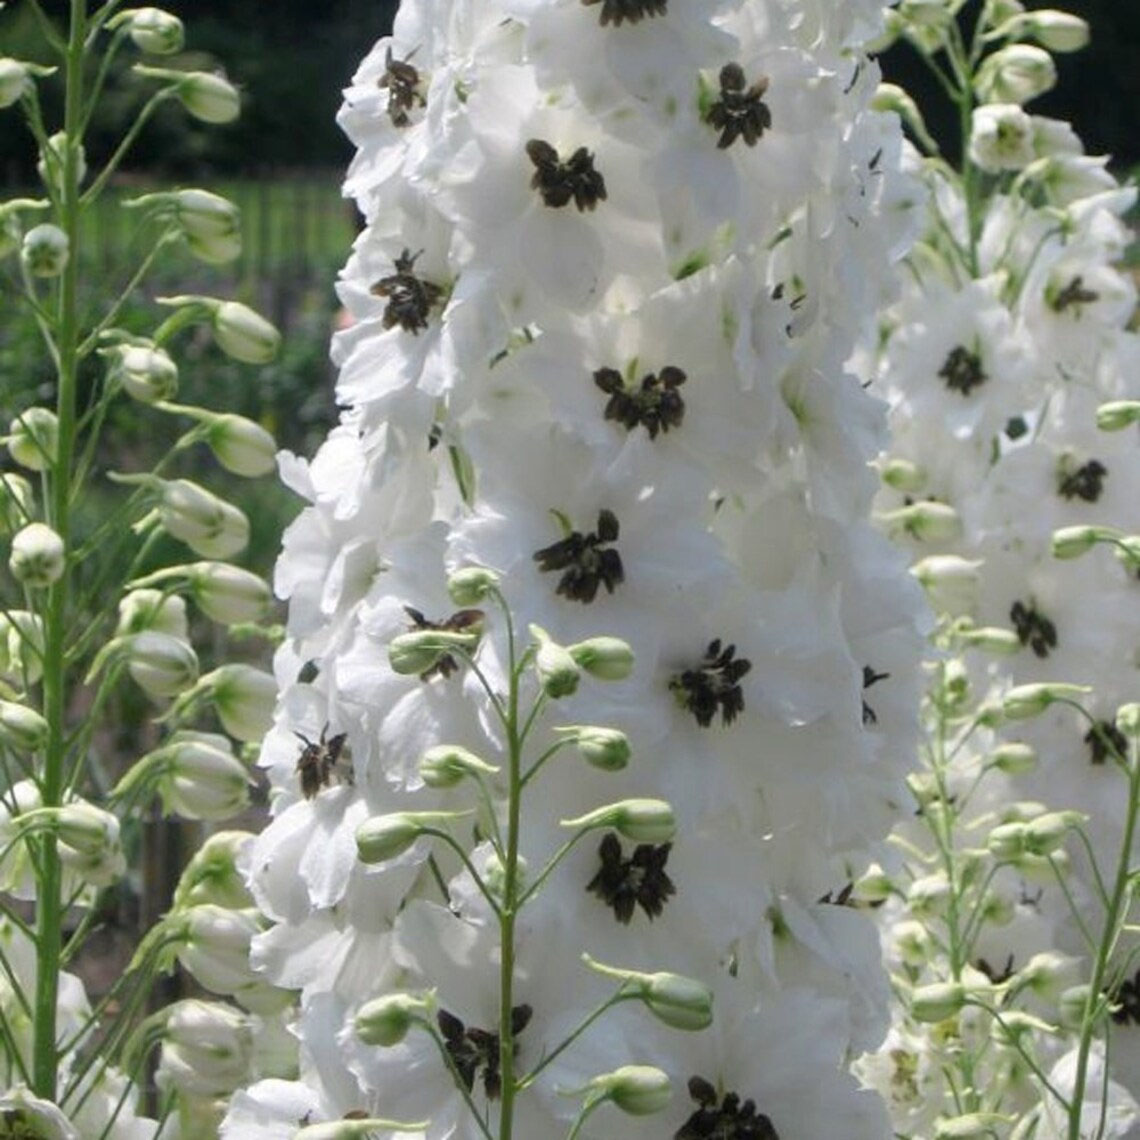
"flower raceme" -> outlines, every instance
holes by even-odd
[[[884,288],[909,226],[896,123],[870,109],[875,73],[858,40],[880,19],[874,3],[645,0],[409,0],[353,79],[340,120],[359,149],[344,184],[367,220],[338,286],[353,325],[334,340],[342,418],[311,462],[283,456],[283,477],[309,504],[287,533],[275,580],[291,611],[274,670],[282,694],[260,758],[273,788],[274,819],[248,855],[249,886],[272,927],[252,937],[252,957],[271,981],[300,991],[301,1079],[255,1086],[232,1100],[223,1136],[300,1105],[310,1128],[359,1119],[422,1121],[431,1140],[625,1136],[824,1135],[840,1117],[851,1140],[884,1134],[883,1108],[841,1071],[844,1056],[882,1034],[885,991],[868,923],[835,900],[891,823],[896,785],[910,762],[923,612],[919,588],[868,521],[883,415],[841,364]],[[811,1034],[781,1032],[806,1017]]]

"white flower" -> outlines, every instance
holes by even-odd
[[[30,523],[12,537],[9,567],[14,578],[28,587],[47,587],[62,576],[65,565],[64,545],[62,539],[52,528],[42,523]]]
[[[982,169],[992,173],[1004,170],[1021,170],[1036,158],[1034,128],[1032,118],[1017,104],[998,104],[990,103],[974,109],[970,142],[970,157]]]

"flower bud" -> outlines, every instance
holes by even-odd
[[[1075,811],[1057,811],[1044,814],[1025,824],[1025,841],[1026,851],[1031,855],[1046,856],[1057,850],[1063,842],[1069,831],[1087,821],[1088,817],[1082,813]]]
[[[984,60],[978,70],[976,78],[976,90],[983,103],[996,103],[1023,104],[1051,89],[1056,84],[1057,76],[1055,64],[1047,51],[1031,45],[1017,43],[999,49]]]
[[[156,774],[156,789],[162,801],[165,814],[176,814],[188,819],[205,820],[225,820],[248,807],[250,778],[245,766],[235,755],[228,739],[220,734],[195,732],[178,732],[168,742],[142,759],[138,765],[148,765]]]
[[[1035,683],[1016,686],[1009,690],[1002,701],[1001,708],[1005,717],[1012,720],[1030,718],[1037,715],[1054,702],[1060,700],[1070,700],[1092,691],[1090,687],[1065,683],[1056,682],[1052,683]]]
[[[927,474],[921,467],[905,459],[895,458],[887,461],[880,470],[880,477],[884,484],[900,492],[913,494],[921,492],[927,484]]]
[[[441,745],[429,749],[420,760],[419,771],[425,785],[432,788],[443,789],[453,787],[468,777],[498,774],[499,768],[487,763],[465,748],[455,745]]]
[[[9,701],[0,700],[0,743],[22,753],[33,753],[42,749],[47,741],[49,733],[49,724],[39,713],[25,705]]]
[[[223,467],[235,474],[246,477],[260,477],[275,470],[277,445],[272,435],[258,424],[245,417],[227,413],[211,417],[206,437],[207,443]]]
[[[247,1080],[253,1052],[253,1030],[249,1017],[230,1005],[187,998],[170,1006],[165,1011],[162,1048],[157,1078],[161,1088],[173,1087],[190,1096],[209,1097],[226,1096]]]
[[[394,672],[401,675],[418,675],[429,671],[445,656],[457,651],[471,653],[477,647],[481,633],[481,629],[461,631],[424,629],[411,631],[394,637],[388,647],[389,662]]]
[[[712,1023],[712,993],[707,986],[693,979],[670,973],[660,972],[648,976],[640,995],[648,1010],[662,1022],[672,1028],[690,1031],[704,1030]]]
[[[1052,52],[1067,53],[1081,50],[1088,45],[1090,38],[1089,24],[1083,19],[1070,13],[1052,9],[1037,9],[1015,17],[997,29],[997,33],[1008,38],[1031,38]]]
[[[1140,422],[1140,400],[1121,400],[1104,403],[1097,407],[1096,420],[1099,429],[1105,431],[1118,431]]]
[[[624,769],[628,764],[631,752],[630,744],[626,734],[616,729],[598,726],[580,725],[555,727],[556,733],[572,740],[582,758],[593,767],[603,771],[616,771]]]
[[[873,109],[880,112],[893,112],[898,114],[903,124],[908,127],[921,144],[933,153],[938,151],[937,143],[929,132],[917,103],[903,88],[891,83],[880,83],[873,98],[872,105]],[[901,486],[897,489],[919,489]],[[921,483],[926,483],[924,474]],[[893,482],[891,486],[899,486]]]
[[[501,577],[493,570],[479,566],[471,566],[462,568],[451,573],[448,579],[447,588],[449,596],[456,605],[463,607],[475,606],[486,598],[490,591],[497,587]]]
[[[212,315],[212,327],[218,345],[227,355],[239,361],[252,364],[267,364],[276,357],[280,349],[281,335],[273,325],[249,307],[239,302],[227,301],[218,305]]]
[[[198,675],[198,661],[196,653],[188,642],[168,634],[150,630],[129,636],[127,651],[128,670],[135,681],[148,695],[161,698],[174,696],[193,685]]]
[[[37,171],[44,184],[53,188],[58,192],[62,192],[65,157],[69,144],[66,132],[60,131],[49,137],[37,163]],[[82,183],[86,176],[87,170],[85,152],[80,145],[76,150],[77,182]]]
[[[972,608],[975,601],[982,561],[966,559],[955,555],[931,555],[915,563],[910,570],[926,591],[933,606],[946,612],[955,613]]]
[[[203,987],[217,994],[231,995],[255,980],[249,961],[251,939],[263,930],[257,909],[237,911],[210,904],[203,904],[175,912],[167,922],[172,937],[176,939],[175,953],[179,961]]]
[[[244,909],[255,905],[238,865],[240,860],[255,837],[249,832],[234,830],[217,832],[207,837],[184,869],[174,893],[173,906],[174,910],[209,903],[235,910]]]
[[[580,678],[579,668],[570,650],[554,641],[540,626],[532,624],[529,628],[531,635],[537,641],[537,650],[534,658],[536,671],[541,688],[548,697],[556,699],[571,695],[576,691]]]
[[[40,616],[24,610],[13,610],[5,613],[0,610],[0,681],[7,681],[18,688],[35,684],[43,675],[44,637],[44,623]]]
[[[84,801],[76,801],[62,806],[55,811],[56,827],[59,839],[80,854],[89,855],[101,853],[106,847],[117,845],[119,834],[119,822],[113,814]]]
[[[240,210],[234,203],[219,195],[200,189],[185,189],[174,193],[175,216],[185,235],[190,252],[201,261],[213,265],[227,264],[240,256],[242,249]]]
[[[172,14],[154,7],[146,7],[122,12],[107,24],[111,29],[125,21],[132,41],[143,52],[154,55],[174,54],[182,50],[184,42],[184,28],[181,20]]]
[[[174,94],[194,118],[212,124],[225,124],[233,121],[240,115],[241,101],[239,92],[230,82],[220,75],[206,72],[179,72],[136,65],[136,72],[150,77],[171,79],[176,83]]]
[[[185,641],[189,640],[189,626],[184,599],[175,595],[167,595],[156,589],[135,589],[124,595],[119,604],[119,618],[116,630],[117,636],[148,631],[160,632]]]
[[[915,1020],[925,1023],[937,1023],[955,1015],[964,1007],[966,999],[966,989],[961,983],[946,982],[928,984],[915,988],[911,996],[910,1013]]]
[[[45,524],[36,522],[23,527],[12,539],[9,562],[9,567],[13,577],[25,586],[33,588],[44,588],[59,580],[63,573],[65,565],[64,545],[61,537],[51,528]]]
[[[14,1140],[80,1140],[80,1134],[59,1107],[50,1101],[37,1098],[24,1084],[18,1084],[0,1094],[0,1120],[4,1125],[4,1133],[0,1134]]]
[[[435,991],[428,991],[420,994],[404,993],[390,994],[367,1002],[358,1010],[354,1019],[354,1027],[357,1037],[366,1045],[390,1047],[402,1041],[413,1024],[431,1018],[436,1008]]]
[[[244,663],[231,663],[219,667],[201,678],[195,687],[197,696],[204,696],[211,700],[226,732],[242,741],[258,743],[271,726],[277,695],[277,684],[273,675]]]
[[[1140,736],[1140,703],[1132,702],[1118,707],[1115,719],[1115,727],[1126,736],[1131,737]]]
[[[1081,972],[1079,959],[1056,951],[1045,951],[1034,954],[1015,976],[1018,983],[1027,987],[1044,1000],[1052,1002],[1058,1000],[1064,990],[1077,983]]]
[[[23,476],[13,472],[0,473],[0,537],[12,534],[30,520],[34,503],[34,494],[31,484]]]
[[[1083,1024],[1091,993],[1091,987],[1087,982],[1070,987],[1062,992],[1058,1001],[1058,1016],[1061,1025],[1072,1030],[1079,1030]]]
[[[962,529],[961,520],[956,510],[948,504],[935,501],[924,500],[878,515],[879,521],[886,526],[890,535],[894,537],[904,533],[919,541],[939,541],[952,540],[960,536]]]
[[[628,643],[615,637],[598,636],[570,645],[568,649],[576,664],[592,676],[603,681],[622,681],[631,675],[634,664],[634,653]]]
[[[59,227],[50,223],[44,223],[34,227],[25,234],[22,244],[21,257],[28,271],[32,276],[44,278],[56,277],[62,273],[69,260],[69,240],[65,232]]]
[[[123,389],[133,398],[145,404],[153,404],[173,398],[177,394],[179,379],[177,365],[165,350],[147,345],[121,345],[109,350],[116,357],[111,368],[111,377],[122,385]]]
[[[908,907],[915,916],[934,916],[944,913],[951,894],[951,887],[945,872],[935,873],[917,878],[908,887],[906,893]],[[925,809],[928,814],[933,804]]]
[[[672,808],[666,801],[653,799],[629,799],[600,807],[579,817],[560,821],[561,827],[589,830],[604,828],[615,830],[625,837],[636,842],[658,844],[670,841],[676,832],[676,819]]]
[[[992,829],[987,838],[987,848],[997,860],[1017,860],[1026,850],[1026,824],[1019,822],[1001,824]]]
[[[237,508],[189,480],[179,479],[163,483],[159,512],[163,525],[168,532],[188,545],[197,553],[210,558],[225,558],[237,553],[249,543],[249,523],[247,517]]]
[[[862,903],[874,905],[880,904],[888,900],[893,893],[893,884],[890,878],[878,863],[872,863],[862,875],[855,881],[852,891],[852,897]]]
[[[205,561],[185,566],[190,594],[204,613],[213,620],[224,625],[260,621],[266,614],[273,599],[268,585],[262,578],[245,569],[223,562]]]
[[[48,469],[55,460],[58,448],[58,421],[55,413],[44,407],[34,406],[27,409],[11,421],[6,442],[12,459],[29,470],[40,471]]]
[[[360,825],[356,832],[356,841],[359,858],[366,864],[375,864],[393,859],[407,851],[427,828],[435,829],[451,821],[468,816],[471,812],[427,811],[413,812],[399,812],[371,818]]]
[[[999,655],[1010,655],[1017,652],[1022,648],[1020,640],[1014,631],[999,627],[971,627],[957,630],[958,638],[962,646]]]
[[[1028,772],[1034,769],[1037,763],[1037,752],[1031,745],[1023,742],[1007,742],[999,746],[990,754],[989,763],[999,770],[1008,774],[1018,774]]]
[[[55,72],[55,67],[46,67],[8,57],[0,57],[0,109],[4,109],[13,105],[32,90],[33,77],[45,77]]]
[[[1053,556],[1059,559],[1072,559],[1085,554],[1101,541],[1110,541],[1120,535],[1120,531],[1112,527],[1086,525],[1060,528],[1053,532],[1051,540],[1051,548]]]
[[[625,1065],[609,1073],[599,1075],[590,1080],[587,1087],[593,1092],[592,1101],[609,1101],[625,1113],[637,1116],[653,1114],[662,1110],[668,1105],[671,1097],[671,1086],[668,1076],[661,1070],[653,1066],[637,1065]]]

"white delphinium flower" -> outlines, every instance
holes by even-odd
[[[841,905],[899,808],[915,732],[913,675],[924,619],[918,587],[867,522],[883,438],[882,406],[843,367],[913,228],[917,185],[899,173],[900,139],[894,119],[869,111],[876,73],[857,38],[877,27],[876,5],[794,0],[786,4],[726,1],[710,11],[683,0],[459,0],[405,4],[346,92],[343,121],[359,150],[345,185],[367,220],[338,288],[354,325],[334,339],[342,422],[308,463],[283,456],[285,479],[309,504],[286,535],[276,592],[291,602],[275,675],[281,694],[260,761],[269,773],[274,819],[243,855],[251,891],[274,926],[251,939],[252,958],[269,982],[300,991],[301,1119],[427,1118],[431,1140],[473,1137],[510,1107],[517,1135],[564,1138],[599,1075],[651,1064],[670,1075],[670,1135],[708,1105],[679,1096],[692,1076],[737,1082],[784,1140],[849,1116],[853,1135],[871,1137],[883,1111],[840,1072],[849,1052],[871,1046],[885,1030],[885,984],[862,916]],[[709,1025],[708,990],[736,965],[764,982],[732,986],[722,1072],[704,1074],[673,1038]],[[223,1135],[278,1126],[264,1087],[233,1100]],[[600,1106],[580,1135],[650,1134],[616,1104]],[[416,1018],[377,1027],[367,1015],[414,990]],[[626,1007],[613,1056],[595,1056],[608,1031],[598,1004]],[[749,1035],[784,1038],[775,1078]],[[715,1105],[727,1126],[734,1111],[726,1085]]]

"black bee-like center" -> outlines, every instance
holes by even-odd
[[[304,746],[295,768],[299,777],[302,794],[305,799],[314,799],[323,788],[330,786],[333,775],[339,771],[342,782],[351,782],[351,768],[340,771],[340,762],[347,739],[346,732],[327,737],[329,725],[325,724],[317,741],[311,741],[301,733],[294,733],[301,741]]]
[[[389,298],[382,320],[384,328],[400,327],[415,334],[428,327],[428,318],[432,309],[439,301],[443,294],[443,288],[438,284],[416,276],[414,266],[419,254],[413,255],[405,248],[394,264],[395,272],[377,281],[371,288],[372,295]]]
[[[386,54],[385,71],[378,82],[378,86],[389,91],[387,113],[394,126],[401,128],[407,127],[411,122],[409,113],[413,108],[426,106],[426,100],[420,90],[420,75],[417,69],[406,60],[395,60],[389,46]]]
[[[632,24],[637,24],[642,18],[666,14],[668,0],[582,0],[583,5],[588,7],[601,3],[602,7],[600,22],[602,26],[612,25],[618,26],[627,21]]]
[[[1086,502],[1097,502],[1103,491],[1104,480],[1108,473],[1107,467],[1098,460],[1090,459],[1079,467],[1071,470],[1061,470],[1058,475],[1058,493],[1064,498],[1070,500],[1078,498]]]
[[[594,600],[601,585],[612,595],[617,585],[624,581],[624,570],[620,554],[611,546],[619,537],[619,523],[615,513],[606,509],[599,511],[597,530],[585,534],[574,530],[564,538],[535,552],[533,557],[542,572],[563,571],[555,592],[569,599],[587,603]]]
[[[960,345],[951,350],[937,375],[944,380],[950,390],[959,392],[964,396],[985,382],[988,378],[979,355]]]
[[[674,1140],[780,1140],[770,1117],[758,1111],[753,1099],[741,1099],[738,1093],[730,1091],[720,1096],[712,1083],[700,1076],[692,1076],[688,1083],[688,1091],[697,1108],[674,1135]]]
[[[743,68],[733,61],[722,68],[719,77],[720,90],[718,99],[711,104],[705,114],[705,121],[720,133],[717,144],[719,149],[727,149],[738,139],[742,139],[750,147],[754,146],[772,125],[771,111],[763,100],[771,81],[763,76],[749,87]]]
[[[889,679],[890,674],[876,672],[873,667],[865,665],[862,670],[862,687],[864,691],[870,688],[880,681]],[[865,726],[877,724],[878,720],[877,715],[864,696],[862,700],[862,721]]]
[[[1075,275],[1049,302],[1051,308],[1058,313],[1062,313],[1072,307],[1078,307],[1096,302],[1099,298],[1099,293],[1085,287],[1082,275]]]
[[[580,212],[594,210],[599,201],[607,200],[607,191],[603,175],[594,167],[594,155],[585,147],[578,147],[569,158],[563,161],[554,147],[544,140],[532,139],[527,142],[525,149],[535,168],[530,185],[538,191],[545,205],[552,208],[561,208],[573,201]]]
[[[1038,658],[1046,658],[1051,650],[1057,647],[1058,637],[1054,623],[1038,610],[1033,602],[1028,605],[1018,600],[1011,606],[1010,617],[1022,646],[1029,645]]]
[[[473,1090],[476,1077],[480,1077],[488,1100],[498,1100],[502,1091],[501,1062],[501,1039],[499,1033],[465,1025],[458,1017],[441,1008],[437,1014],[437,1023],[447,1052],[455,1071],[469,1093]],[[530,1022],[533,1008],[522,1003],[511,1009],[511,1032],[517,1054],[517,1038]]]
[[[667,900],[675,894],[676,888],[665,870],[672,844],[639,844],[629,858],[625,858],[619,838],[612,831],[604,837],[599,848],[600,867],[585,888],[613,910],[616,919],[625,926],[631,921],[635,908],[639,906],[650,920],[660,916]]]
[[[664,367],[657,373],[647,373],[635,387],[628,387],[619,372],[612,368],[603,368],[594,372],[593,377],[596,386],[609,396],[604,413],[605,419],[615,421],[631,432],[638,426],[644,427],[651,439],[682,424],[685,412],[685,403],[678,389],[688,380],[683,369],[670,365]]]
[[[1103,765],[1111,755],[1126,757],[1128,749],[1127,739],[1121,730],[1111,721],[1102,719],[1096,722],[1083,737],[1083,742],[1090,748],[1090,760],[1093,765]]]
[[[670,679],[669,686],[680,705],[692,713],[701,727],[709,727],[719,708],[723,725],[730,725],[744,709],[743,691],[739,682],[751,670],[751,662],[743,658],[737,658],[735,645],[722,646],[720,639],[714,639],[709,645],[701,664],[676,674]]]

